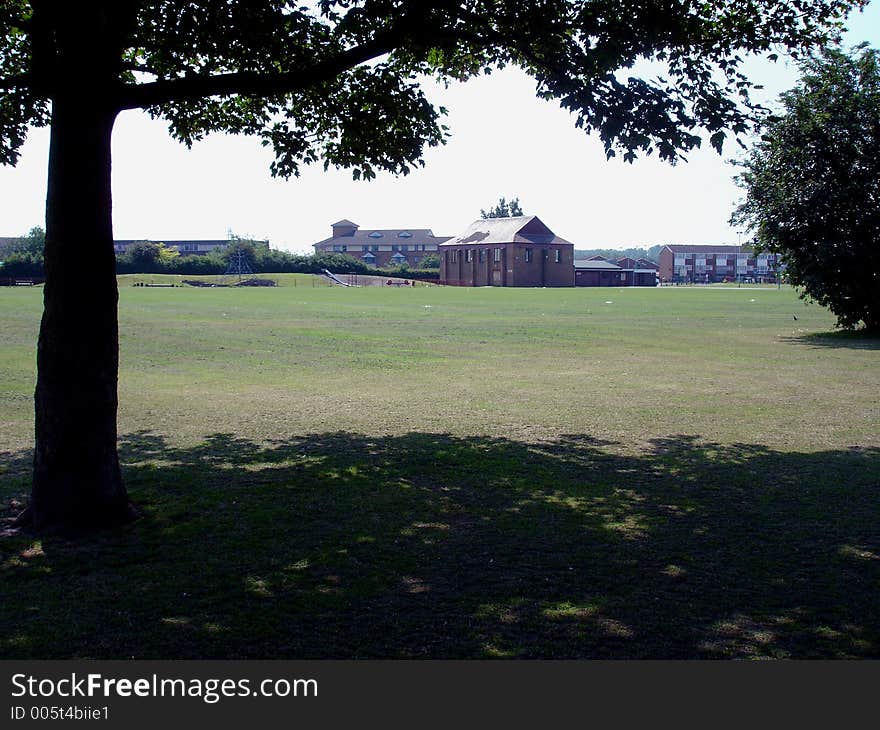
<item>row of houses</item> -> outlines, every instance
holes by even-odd
[[[661,251],[659,257],[659,275],[662,281],[674,283],[713,283],[727,281],[775,282],[780,272],[780,262],[776,254],[756,253],[750,247],[744,246],[672,245],[666,245]]]

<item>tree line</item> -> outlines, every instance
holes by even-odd
[[[439,257],[433,254],[424,257],[417,268],[411,268],[405,264],[384,269],[370,266],[347,254],[323,252],[312,254],[298,254],[270,248],[265,243],[233,236],[226,248],[219,248],[203,255],[184,255],[160,242],[144,241],[132,244],[125,253],[116,256],[116,274],[151,274],[222,275],[228,270],[231,257],[242,251],[244,260],[253,273],[300,273],[321,274],[325,268],[335,273],[354,274],[372,274],[408,278],[429,279],[438,278]],[[45,277],[43,250],[45,235],[42,228],[36,226],[25,236],[0,244],[0,277]]]

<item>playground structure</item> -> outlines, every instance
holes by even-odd
[[[348,287],[352,285],[343,281],[327,269],[323,269],[322,272],[328,279],[334,283],[339,285]]]

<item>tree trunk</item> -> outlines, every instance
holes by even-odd
[[[131,518],[132,510],[122,481],[116,445],[118,358],[117,290],[112,230],[111,195],[111,133],[117,110],[91,94],[70,90],[53,98],[46,223],[44,309],[38,342],[35,402],[35,450],[32,499],[24,519],[36,528],[87,529],[121,523]]]

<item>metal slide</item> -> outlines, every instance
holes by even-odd
[[[323,269],[323,274],[328,278],[335,283],[347,287],[352,285],[341,280],[327,269]]]

